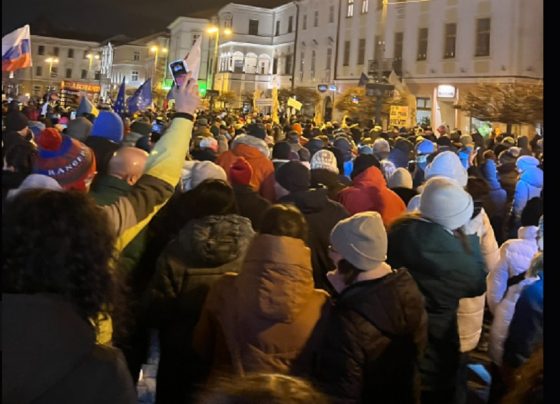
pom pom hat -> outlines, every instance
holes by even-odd
[[[96,167],[95,158],[92,150],[78,140],[62,135],[55,129],[51,128],[47,128],[38,136],[37,141],[39,152],[34,168],[33,172],[39,174],[43,174],[55,179],[64,189],[87,190],[87,181],[92,179],[96,172]]]

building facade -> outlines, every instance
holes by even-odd
[[[235,4],[231,3],[222,8],[218,13],[217,22],[222,34],[213,38],[218,40],[218,49],[217,70],[213,88],[221,93],[226,92],[233,92],[242,96],[263,98],[269,102],[261,105],[263,111],[271,110],[272,102],[268,95],[273,86],[293,88],[293,66],[297,25],[297,7],[295,2],[291,2],[273,9]],[[226,30],[232,31],[229,35],[225,35]]]
[[[543,2],[531,0],[433,0],[427,1],[341,0],[337,72],[335,80],[341,90],[347,87],[356,85],[362,72],[373,76],[375,63],[388,66],[397,73],[406,89],[415,96],[416,104],[408,107],[411,112],[410,124],[414,124],[428,116],[432,126],[436,127],[443,123],[467,131],[471,129],[471,122],[467,114],[457,108],[469,91],[475,92],[478,83],[535,83],[543,79],[543,33],[542,28]]]
[[[98,90],[101,78],[100,65],[100,44],[96,42],[84,41],[35,35],[31,35],[32,67],[16,71],[12,78],[3,74],[3,85],[10,87],[13,94],[41,97],[51,90],[60,91],[63,82],[86,84]]]

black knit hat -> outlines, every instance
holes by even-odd
[[[300,162],[295,161],[291,161],[284,164],[277,169],[275,174],[275,178],[278,183],[289,192],[296,192],[305,191],[310,188],[310,172],[308,168]]]
[[[272,158],[275,159],[284,160],[288,160],[290,159],[291,147],[289,143],[285,141],[283,141],[275,144],[272,151]]]
[[[377,168],[381,169],[380,163],[376,157],[372,155],[362,154],[354,159],[353,170],[351,174],[351,178],[353,179],[364,171],[373,166],[377,167]]]
[[[254,123],[247,126],[247,134],[261,139],[264,140],[266,136],[266,131],[263,125],[258,123]]]
[[[18,111],[12,111],[6,115],[5,121],[6,125],[6,129],[10,131],[19,131],[23,129],[28,126],[28,118],[22,113]]]

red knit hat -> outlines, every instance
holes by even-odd
[[[39,151],[38,157],[35,162],[33,172],[54,178],[65,189],[87,190],[86,180],[91,179],[95,175],[96,169],[95,157],[93,151],[88,147],[79,141],[62,134],[53,128],[47,128],[41,132],[36,140]]]
[[[301,136],[303,132],[303,130],[301,124],[296,122],[292,126],[292,130],[296,132]]]
[[[239,157],[232,165],[230,168],[230,180],[232,184],[243,185],[249,185],[253,174],[253,170],[251,166],[248,162],[244,157]]]

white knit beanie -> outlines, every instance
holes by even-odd
[[[185,192],[192,190],[205,180],[210,179],[217,179],[225,181],[228,181],[226,173],[222,167],[209,161],[195,161],[194,164],[185,165],[182,178],[181,179],[182,191]]]
[[[453,151],[444,151],[436,156],[430,164],[425,168],[425,178],[429,179],[433,177],[440,176],[453,179],[459,183],[462,187],[466,187],[468,180],[468,173],[462,164],[458,156]]]
[[[413,189],[413,180],[411,175],[409,171],[405,168],[399,167],[388,180],[388,187],[392,189],[393,188],[402,188]]]
[[[473,213],[473,201],[471,196],[459,185],[454,180],[443,177],[435,177],[428,180],[421,195],[419,209],[422,216],[450,230],[454,230],[459,228],[469,222]]]
[[[356,214],[349,218],[339,221],[332,230],[330,236],[331,246],[346,260],[359,269],[364,271],[373,269],[386,260],[388,244],[386,231],[381,216],[378,212],[368,211]]]
[[[8,191],[7,196],[7,200],[10,200],[14,198],[22,192],[28,190],[37,189],[41,189],[57,191],[63,191],[63,189],[57,181],[53,178],[45,175],[39,174],[29,174],[23,181],[18,188],[14,189]]]
[[[335,155],[331,151],[322,149],[316,152],[311,159],[311,169],[323,169],[339,174],[339,171],[337,165],[337,161]]]

